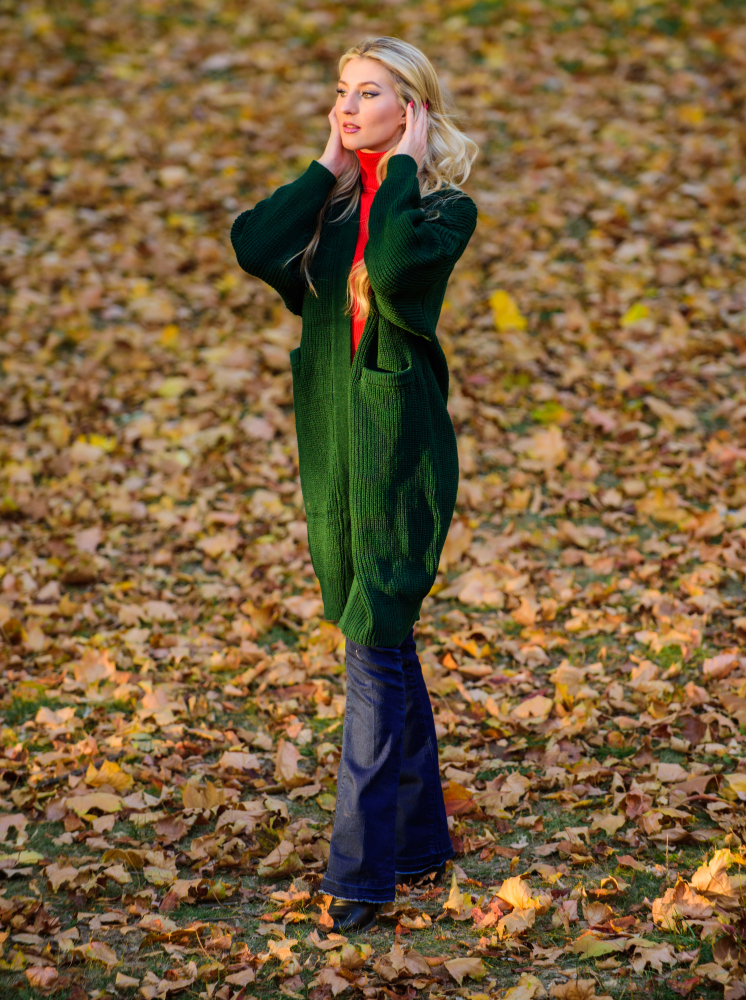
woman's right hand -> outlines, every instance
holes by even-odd
[[[325,150],[322,156],[318,158],[319,162],[333,173],[336,177],[340,176],[344,169],[352,164],[354,153],[343,146],[341,138],[341,133],[335,106],[331,111],[328,117],[331,128],[329,139]]]

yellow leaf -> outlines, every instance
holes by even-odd
[[[171,347],[177,342],[179,333],[179,327],[175,324],[167,324],[162,330],[159,339],[160,345],[167,347]]]
[[[512,906],[518,909],[523,909],[532,905],[532,896],[530,888],[520,876],[515,876],[504,881],[500,889],[497,893],[497,896],[507,902]]]
[[[455,871],[452,875],[452,882],[449,896],[444,904],[444,908],[454,920],[469,920],[473,907],[471,895],[462,893],[458,886]]]
[[[590,931],[588,931],[576,939],[572,944],[572,953],[580,955],[585,958],[595,958],[605,954],[624,950],[627,944],[626,940],[602,940]]]
[[[177,874],[175,871],[153,865],[143,867],[143,875],[148,882],[156,886],[168,886],[176,880]]]
[[[189,387],[190,383],[188,378],[181,376],[173,376],[165,379],[158,389],[158,395],[165,399],[175,399],[181,397]]]
[[[492,309],[495,326],[501,332],[508,330],[525,330],[527,326],[527,320],[522,314],[517,304],[510,294],[503,290],[497,290],[489,297],[489,302]]]
[[[696,104],[687,104],[679,107],[678,112],[679,121],[683,124],[694,126],[696,127],[702,125],[705,119],[705,112],[703,106]]]
[[[629,327],[640,321],[649,317],[650,313],[649,306],[639,302],[631,306],[624,315],[621,321],[622,327]]]
[[[528,930],[534,926],[537,910],[530,906],[524,909],[516,908],[508,914],[500,919],[497,925],[498,934],[501,940],[506,937],[512,937],[522,933]]]
[[[746,773],[736,773],[723,775],[723,776],[728,783],[729,787],[738,797],[742,801],[746,801]]]
[[[98,771],[92,762],[90,763],[85,777],[86,782],[89,786],[98,787],[107,784],[114,788],[116,792],[123,792],[133,784],[132,776],[123,771],[119,765],[113,761],[106,760]]]
[[[92,433],[88,437],[80,436],[78,440],[86,442],[95,447],[101,448],[104,452],[109,453],[115,450],[117,443],[115,437],[107,437],[96,433]]]

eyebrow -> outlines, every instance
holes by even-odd
[[[375,81],[364,81],[358,84],[358,86],[362,86],[370,84],[381,87],[381,85]],[[346,81],[341,79],[337,82],[348,85]]]

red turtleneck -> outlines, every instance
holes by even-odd
[[[374,196],[379,186],[376,176],[376,167],[386,151],[376,152],[368,152],[357,149],[356,153],[360,163],[362,186],[360,210],[360,221],[356,246],[353,261],[353,265],[363,258],[364,252],[368,237],[368,222],[370,210]],[[362,335],[365,324],[365,318],[353,314],[351,324],[351,358],[354,356]]]

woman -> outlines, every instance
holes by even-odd
[[[443,869],[452,852],[439,777],[434,719],[412,636],[422,601],[431,588],[454,509],[458,482],[457,444],[447,408],[448,368],[435,331],[449,275],[476,228],[475,203],[456,186],[467,178],[478,148],[453,125],[433,66],[421,51],[397,38],[372,38],[344,52],[327,149],[295,180],[235,219],[230,235],[240,267],[276,288],[290,311],[303,317],[301,344],[291,354],[300,472],[313,565],[320,582],[326,619],[336,621],[346,638],[347,696],[335,818],[328,869],[320,887],[334,897],[329,911],[337,932],[372,927],[380,904],[395,899],[395,886]]]

